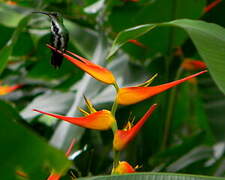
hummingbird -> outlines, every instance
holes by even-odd
[[[69,39],[69,35],[68,31],[64,25],[63,22],[63,18],[61,14],[57,12],[32,12],[35,13],[39,13],[43,14],[48,15],[51,21],[51,42],[50,44],[58,50],[65,52]],[[51,64],[56,68],[58,68],[60,67],[62,63],[63,57],[62,55],[52,50]]]

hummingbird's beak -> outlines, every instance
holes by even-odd
[[[32,12],[33,13],[38,13],[50,16],[50,14],[46,12],[36,11]]]

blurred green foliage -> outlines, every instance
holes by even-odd
[[[121,155],[122,160],[126,160],[133,165],[142,165],[138,171],[171,172],[207,175],[225,177],[225,97],[215,84],[214,79],[224,92],[225,36],[224,32],[225,0],[219,4],[208,13],[204,13],[204,7],[213,0],[141,0],[137,2],[118,0],[44,0],[13,0],[15,1],[0,1],[0,79],[2,83],[10,85],[23,84],[23,87],[9,94],[0,97],[0,119],[1,167],[0,179],[18,179],[17,170],[27,173],[30,179],[41,179],[46,178],[52,169],[65,173],[70,168],[66,175],[61,179],[70,179],[71,174],[80,177],[110,173],[112,166],[112,142],[113,136],[111,131],[101,132],[90,130],[85,130],[45,116],[40,116],[31,109],[38,108],[50,112],[72,116],[80,116],[77,109],[84,106],[83,95],[87,96],[93,103],[97,109],[110,108],[114,99],[114,89],[99,82],[86,75],[65,59],[62,66],[59,70],[53,68],[50,64],[51,51],[45,45],[49,43],[50,23],[48,17],[31,13],[35,11],[54,11],[61,12],[64,17],[64,23],[70,34],[69,50],[76,53],[110,69],[116,77],[120,87],[138,84],[144,81],[154,74],[159,73],[158,77],[154,80],[153,85],[160,84],[174,80],[181,64],[185,58],[204,60],[209,67],[210,73],[198,77],[196,83],[187,82],[175,89],[175,98],[170,119],[170,128],[165,140],[165,122],[167,118],[171,95],[174,91],[168,91],[143,102],[134,105],[119,107],[116,115],[120,129],[125,125],[131,113],[137,121],[144,114],[151,104],[158,102],[159,106],[137,137]],[[181,18],[196,19],[218,24],[204,24],[205,31],[191,36],[194,27],[202,28],[200,20],[189,25],[188,33],[178,28],[168,26],[156,28],[150,31],[146,30],[145,34],[136,32],[127,38],[127,33],[122,38],[122,45],[119,49],[110,59],[105,59],[109,53],[114,39],[118,37],[120,31],[143,24],[150,24],[166,22]],[[78,139],[74,150],[81,150],[79,155],[73,158],[74,165],[70,167],[70,163],[58,149],[66,150],[72,138]],[[139,46],[132,43],[123,44],[133,37],[144,46]],[[182,49],[183,54],[176,57],[175,52],[178,47]],[[194,72],[182,70],[181,77],[189,75]],[[198,37],[205,35],[200,45]],[[158,178],[167,179],[164,175],[159,174]],[[202,179],[193,176],[193,180]],[[214,30],[215,26],[222,31]],[[48,142],[57,148],[50,147]],[[114,45],[120,41],[114,41]],[[171,175],[170,179],[175,177]]]

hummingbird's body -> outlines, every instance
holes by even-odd
[[[51,20],[51,45],[57,49],[63,52],[66,50],[69,39],[69,34],[63,23],[63,20],[62,15],[56,12],[35,12],[37,13],[41,13],[49,16]],[[63,58],[63,56],[58,53],[54,51],[52,51],[51,63],[55,68],[59,68],[61,66]]]

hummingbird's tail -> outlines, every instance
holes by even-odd
[[[60,68],[61,65],[64,57],[60,54],[54,51],[52,51],[51,63],[56,69]]]

